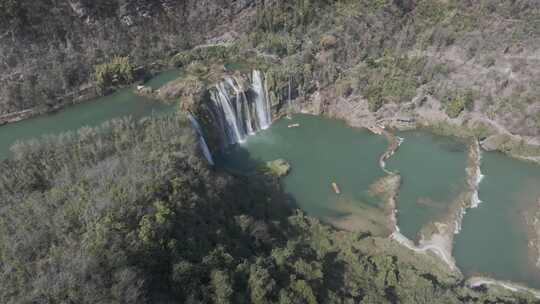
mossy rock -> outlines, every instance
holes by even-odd
[[[291,167],[290,165],[286,160],[282,159],[277,159],[272,161],[266,162],[266,164],[259,170],[267,174],[272,175],[277,177],[281,177],[287,175],[290,171]]]

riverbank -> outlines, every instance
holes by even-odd
[[[398,224],[396,216],[397,212],[396,203],[396,199],[399,194],[399,190],[401,182],[401,176],[396,172],[386,169],[386,162],[397,150],[403,142],[403,139],[384,129],[380,128],[377,134],[385,137],[388,143],[387,149],[379,158],[379,167],[388,175],[380,181],[386,183],[385,197],[388,219],[392,225],[392,232],[389,237],[392,240],[415,252],[427,254],[429,252],[434,254],[453,272],[460,273],[452,256],[452,249],[453,235],[447,223],[433,223],[432,234],[427,238],[423,235],[418,245],[401,233]]]
[[[420,235],[420,239],[417,245],[400,232],[396,217],[397,210],[395,200],[399,193],[399,185],[401,181],[399,174],[386,169],[386,160],[390,158],[396,151],[404,140],[386,130],[382,129],[378,134],[385,137],[388,142],[388,147],[384,153],[379,157],[379,164],[382,170],[387,174],[387,179],[397,175],[397,184],[390,196],[386,196],[387,206],[391,209],[389,221],[395,223],[390,238],[398,242],[408,248],[416,252],[432,252],[444,262],[450,270],[459,272],[456,262],[452,254],[454,238],[455,234],[459,233],[464,215],[467,209],[477,207],[479,202],[478,193],[478,189],[482,176],[480,168],[481,153],[478,141],[474,141],[469,145],[466,170],[467,189],[462,193],[451,203],[445,216],[438,221],[432,222],[422,228]]]
[[[389,141],[389,146],[379,159],[380,167],[388,174],[373,185],[374,192],[385,198],[385,208],[388,220],[391,226],[391,233],[388,238],[413,251],[419,253],[426,254],[430,252],[440,259],[452,272],[460,273],[451,254],[451,247],[448,248],[449,240],[442,235],[433,235],[429,241],[424,240],[417,246],[413,241],[409,239],[400,232],[396,215],[397,213],[396,204],[396,200],[399,194],[399,190],[401,182],[401,177],[399,173],[386,170],[384,161],[388,159],[398,148],[402,141],[400,138],[385,130],[383,134]]]
[[[158,62],[153,62],[146,66],[136,67],[139,77],[132,84],[125,86],[117,86],[110,90],[105,94],[100,94],[95,83],[87,83],[80,86],[74,91],[57,98],[57,102],[52,106],[38,106],[20,111],[0,115],[0,127],[10,124],[20,122],[26,120],[59,112],[64,110],[72,106],[84,103],[89,103],[112,95],[123,89],[131,87],[135,87],[139,84],[144,84],[158,78],[162,74],[167,73],[168,67]],[[134,89],[134,94],[138,91]],[[153,96],[144,96],[151,98]]]
[[[497,280],[489,278],[483,277],[472,277],[466,280],[466,285],[471,288],[477,288],[484,285],[490,286],[496,286],[515,292],[521,292],[530,294],[534,296],[535,298],[540,299],[540,290],[529,288],[515,283]]]
[[[500,151],[514,158],[540,164],[540,138],[513,134],[503,125],[489,118],[486,114],[475,111],[464,110],[457,118],[450,118],[444,110],[442,103],[433,96],[426,94],[422,88],[417,89],[417,95],[408,102],[404,103],[391,103],[385,104],[376,112],[370,111],[367,99],[357,95],[353,95],[346,97],[337,96],[333,86],[329,86],[303,98],[299,98],[297,110],[303,113],[307,113],[345,120],[350,126],[365,128],[376,125],[399,130],[419,130],[424,129],[439,135],[453,136],[466,139],[479,139],[482,150],[491,151]]]
[[[528,237],[529,241],[528,245],[529,253],[529,257],[536,268],[540,268],[540,196],[535,204],[529,208],[526,213],[526,221]]]
[[[99,97],[95,86],[88,84],[81,87],[77,92],[73,92],[59,98],[60,102],[50,107],[35,107],[16,112],[8,113],[0,115],[0,126],[18,122],[28,119],[36,117],[40,115],[45,115],[57,112],[71,105],[79,104],[80,103],[90,101]]]
[[[394,173],[390,172],[390,173],[383,177],[379,179],[373,184],[370,187],[369,192],[373,195],[375,195],[382,198],[384,202],[385,224],[387,228],[388,232],[387,236],[388,236],[395,232],[397,228],[396,207],[396,199],[398,195],[401,182],[401,177],[398,173]]]
[[[46,115],[41,115],[15,123],[8,124],[0,127],[0,159],[9,158],[17,148],[16,143],[18,142],[39,139],[45,136],[69,132],[73,134],[83,132],[88,127],[95,127],[107,122],[112,126],[116,123],[114,119],[130,119],[137,120],[144,117],[169,113],[175,111],[177,107],[169,105],[136,95],[130,88],[125,89],[121,89],[110,95],[106,96],[87,102],[80,103],[66,108],[60,111]]]
[[[455,262],[453,258],[446,248],[447,240],[436,237],[417,246],[410,240],[402,234],[397,230],[392,233],[390,238],[405,247],[415,252],[426,254],[431,251],[436,256],[453,272],[461,273],[456,266]]]
[[[378,134],[384,136],[388,142],[388,147],[386,151],[380,156],[379,161],[379,165],[384,172],[388,174],[393,174],[396,172],[392,172],[386,169],[386,160],[387,160],[396,152],[399,147],[403,142],[402,138],[398,137],[391,133],[383,129],[381,129],[381,134]]]

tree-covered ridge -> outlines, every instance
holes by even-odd
[[[172,116],[154,117],[137,122],[127,119],[114,120],[96,128],[84,128],[76,132],[19,144],[13,148],[15,158],[0,162],[0,302],[5,303],[436,303],[529,303],[524,296],[497,289],[470,289],[464,286],[459,275],[449,273],[434,257],[414,254],[389,239],[374,238],[364,233],[339,232],[300,212],[294,212],[272,176],[244,178],[211,169],[200,159],[193,133],[182,118]]]

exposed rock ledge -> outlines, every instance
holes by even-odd
[[[483,114],[475,111],[471,112],[464,111],[456,118],[451,118],[444,112],[442,104],[432,96],[425,94],[423,88],[417,89],[417,96],[407,103],[398,104],[394,103],[388,103],[375,113],[369,110],[367,100],[359,96],[353,95],[346,98],[335,96],[334,90],[330,87],[316,92],[299,103],[299,112],[321,115],[344,120],[351,126],[365,128],[377,124],[399,129],[408,129],[425,128],[441,134],[482,139],[481,145],[484,150],[499,150],[511,156],[524,160],[540,163],[540,138],[513,134],[502,125]]]

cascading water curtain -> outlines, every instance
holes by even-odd
[[[251,83],[249,88],[242,88],[240,80],[230,76],[226,76],[223,81],[216,85],[211,94],[213,116],[217,119],[216,124],[221,128],[220,132],[225,135],[224,142],[230,144],[241,143],[249,136],[260,130],[266,129],[272,124],[271,115],[271,108],[265,78],[262,72],[255,70],[252,73]]]

